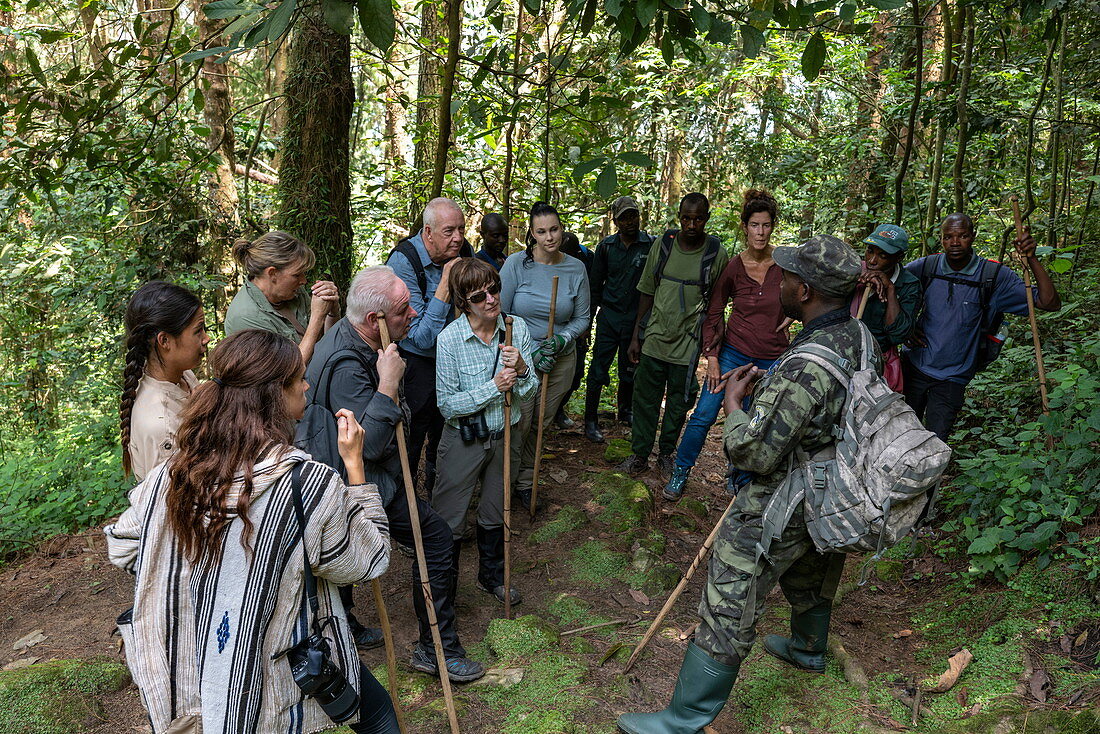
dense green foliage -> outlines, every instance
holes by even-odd
[[[681,194],[702,189],[715,204],[709,229],[736,248],[740,194],[748,185],[772,188],[782,207],[777,244],[828,231],[856,240],[875,222],[894,219],[909,228],[921,249],[936,249],[936,223],[950,210],[963,209],[978,219],[980,253],[1001,257],[1011,230],[1006,197],[1019,192],[1067,306],[1041,319],[1053,414],[1041,419],[1026,321],[1012,321],[1014,344],[971,388],[963,424],[954,438],[959,470],[943,500],[977,573],[1010,577],[1025,559],[1071,562],[1083,577],[1096,580],[1100,339],[1094,329],[1100,283],[1097,199],[1100,110],[1100,16],[1096,0],[954,0],[712,3],[704,0],[467,1],[462,11],[453,99],[442,111],[430,77],[439,77],[448,35],[444,0],[419,6],[326,0],[319,4],[329,25],[352,33],[350,71],[355,86],[348,178],[355,266],[378,261],[412,222],[431,170],[440,118],[452,123],[441,189],[468,208],[470,240],[482,212],[508,210],[516,247],[530,201],[548,197],[588,245],[611,231],[606,202],[624,192],[637,197],[650,232],[671,224]],[[234,0],[205,3],[206,14],[153,0],[137,15],[130,4],[109,1],[63,6],[0,0],[0,395],[0,558],[51,534],[95,525],[122,505],[128,484],[119,467],[115,419],[121,368],[121,315],[130,292],[146,279],[168,278],[201,292],[215,338],[228,298],[241,281],[227,263],[230,238],[261,232],[288,214],[274,193],[283,155],[301,142],[283,135],[304,123],[284,101],[286,53],[310,5],[289,0],[264,5]],[[227,141],[238,168],[217,180]],[[227,85],[224,111],[217,106],[216,80]],[[320,69],[348,61],[319,57]]]

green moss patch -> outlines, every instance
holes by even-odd
[[[0,730],[6,734],[67,734],[85,729],[90,721],[102,721],[105,717],[99,697],[120,690],[130,682],[129,672],[125,666],[111,661],[81,660],[60,660],[30,666],[12,671],[0,672]]]
[[[626,554],[610,550],[600,541],[587,541],[572,550],[568,563],[572,571],[573,580],[585,583],[602,588],[611,584],[614,579],[620,579],[624,576],[629,565],[629,559]]]
[[[605,524],[614,532],[624,533],[644,528],[646,517],[653,507],[653,497],[646,485],[623,474],[615,472],[606,472],[598,476],[591,490],[595,501],[604,507],[597,520]]]
[[[529,543],[535,545],[555,539],[562,535],[582,526],[587,522],[587,517],[583,510],[567,504],[559,510],[552,519],[536,529],[529,535]]]
[[[747,734],[773,734],[785,727],[797,732],[823,731],[836,732],[856,732],[863,719],[859,689],[844,680],[843,672],[835,662],[829,662],[825,676],[794,671],[788,666],[767,656],[756,654],[745,665],[734,688],[732,698],[739,706],[736,717]]]
[[[627,459],[632,453],[630,442],[624,439],[616,438],[609,441],[604,453],[604,459],[610,463],[617,464]]]

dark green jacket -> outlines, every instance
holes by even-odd
[[[636,242],[628,248],[624,247],[617,233],[606,238],[597,245],[594,252],[590,281],[593,311],[598,307],[597,324],[605,323],[616,328],[625,325],[632,326],[637,313],[639,297],[637,286],[654,238],[645,232],[640,231]]]
[[[900,312],[888,330],[885,323],[886,304],[880,300],[876,294],[871,293],[864,314],[863,321],[870,330],[883,351],[903,343],[913,331],[923,301],[922,290],[919,279],[907,270],[904,266],[900,266],[900,272],[894,285],[900,308]]]

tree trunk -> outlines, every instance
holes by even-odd
[[[350,211],[349,135],[354,99],[350,61],[350,38],[331,29],[324,20],[319,7],[308,6],[303,8],[289,52],[289,68],[286,83],[287,122],[281,145],[283,151],[277,194],[280,205],[278,220],[281,228],[296,235],[312,248],[317,257],[316,275],[331,278],[343,292],[350,282],[354,260]]]
[[[514,171],[516,162],[515,135],[517,124],[515,111],[520,94],[520,82],[519,73],[521,68],[522,38],[524,30],[524,11],[523,0],[516,0],[516,13],[513,43],[512,88],[512,99],[505,99],[503,105],[504,113],[509,119],[505,133],[505,163],[503,175],[503,214],[506,221],[512,222],[512,200]]]
[[[451,109],[460,49],[461,37],[462,0],[447,0],[446,11],[447,55],[443,70],[443,75],[438,108],[439,117],[432,183],[428,196],[428,200],[441,196],[447,167],[451,138],[453,116]]]
[[[974,9],[965,5],[961,10],[964,16],[963,21],[966,31],[957,101],[957,129],[958,141],[953,173],[954,201],[955,211],[961,213],[965,211],[965,182],[964,173],[967,143],[969,134],[967,106],[969,87],[972,71],[972,61],[975,32]]]
[[[107,43],[101,31],[97,26],[97,22],[99,6],[97,2],[85,2],[81,0],[78,4],[80,18],[86,33],[89,51],[94,65],[98,67],[102,65],[103,59],[102,47]]]
[[[942,0],[942,10],[940,14],[943,24],[942,62],[940,66],[939,87],[936,92],[937,108],[936,133],[932,157],[931,180],[927,206],[921,226],[920,256],[926,255],[930,244],[934,239],[939,216],[939,200],[944,158],[944,148],[948,124],[943,114],[949,86],[953,82],[955,73],[954,50],[957,38],[953,25],[954,19],[950,3],[946,0]],[[961,10],[958,14],[961,30],[964,14]]]
[[[269,97],[276,97],[284,93],[286,85],[288,50],[291,43],[293,30],[273,48],[265,73],[265,87]],[[273,104],[273,108],[268,125],[268,133],[272,139],[277,141],[285,129],[288,111],[286,99],[278,99]],[[279,143],[273,157],[273,165],[276,170],[280,169],[283,146]]]
[[[924,33],[923,18],[921,12],[919,0],[912,0],[913,21],[916,27],[915,36],[915,63],[913,76],[914,86],[913,98],[909,112],[903,155],[895,180],[895,189],[894,193],[895,205],[894,222],[900,223],[903,217],[904,205],[904,182],[913,148],[917,119],[917,114],[922,96],[923,68]]]
[[[845,236],[848,241],[855,241],[862,238],[865,234],[873,203],[881,200],[885,185],[880,169],[880,152],[877,137],[884,132],[880,103],[884,86],[880,75],[887,44],[887,30],[891,20],[889,13],[881,12],[875,19],[869,33],[869,49],[864,64],[864,80],[865,94],[858,97],[855,127],[861,137],[861,152],[855,157],[847,181]],[[883,140],[881,150],[885,150],[886,144]]]
[[[417,83],[416,120],[414,159],[415,170],[422,173],[413,183],[408,222],[419,222],[432,185],[432,179],[426,177],[426,173],[434,169],[439,139],[439,99],[442,89],[442,66],[438,46],[446,31],[439,4],[446,0],[425,0],[421,10],[421,24],[420,35],[423,46],[419,56]]]
[[[203,113],[205,125],[210,131],[207,137],[207,147],[218,159],[215,169],[208,175],[207,184],[211,217],[209,229],[210,239],[207,260],[220,272],[231,271],[229,253],[232,240],[239,234],[238,197],[234,175],[235,165],[235,136],[230,117],[232,104],[228,65],[217,61],[217,55],[204,57],[199,83],[204,97]],[[226,41],[218,32],[219,22],[207,18],[198,0],[192,5],[205,48],[224,46]]]
[[[1059,163],[1061,152],[1063,106],[1063,70],[1065,58],[1066,29],[1064,23],[1060,30],[1058,45],[1058,60],[1054,70],[1054,92],[1053,96],[1054,106],[1053,114],[1054,122],[1051,128],[1048,160],[1050,169],[1048,200],[1048,213],[1047,244],[1052,247],[1056,245],[1058,222],[1058,177],[1060,173]]]

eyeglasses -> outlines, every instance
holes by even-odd
[[[485,290],[472,293],[467,297],[467,301],[473,304],[478,304],[484,302],[488,295],[497,296],[501,291],[501,285],[498,283],[490,286]]]

